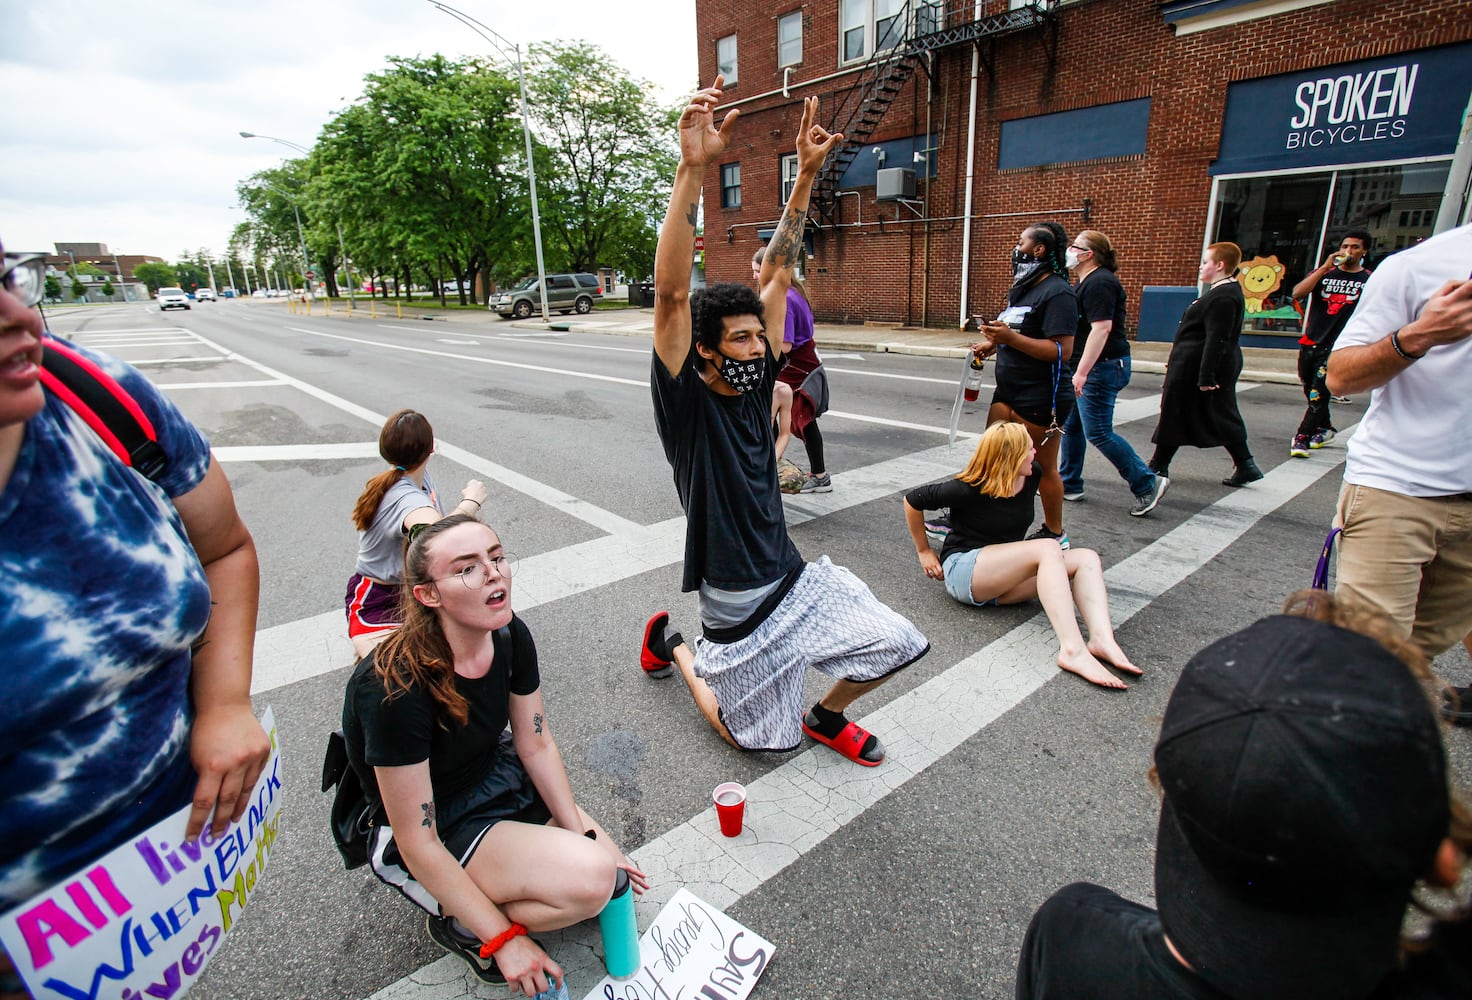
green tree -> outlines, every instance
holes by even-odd
[[[71,274],[72,281],[71,288],[71,293],[74,298],[78,300],[84,299],[87,294],[87,285],[74,270]]]
[[[134,279],[145,284],[150,294],[156,294],[160,287],[173,286],[177,281],[177,273],[171,265],[159,262],[143,262],[134,269]]]
[[[110,300],[116,294],[116,290],[110,279],[105,279],[101,289],[102,294]]]
[[[57,301],[61,299],[62,295],[62,287],[58,279],[53,274],[48,274],[45,279],[44,294],[45,298],[49,301]]]
[[[359,268],[371,274],[394,275],[403,287],[420,275],[438,288],[443,300],[443,280],[458,281],[461,304],[473,301],[473,277],[492,268],[508,251],[519,252],[518,231],[530,238],[529,216],[520,161],[520,130],[516,112],[516,85],[501,69],[480,60],[452,61],[438,55],[425,58],[392,58],[386,71],[369,75],[364,95],[327,125],[311,157],[308,201],[314,218],[341,224],[348,251]]]
[[[179,262],[174,265],[174,269],[177,285],[187,292],[192,292],[201,287],[209,287],[208,273],[205,267],[188,258],[186,254],[181,254]]]
[[[545,148],[545,167],[539,158],[537,171],[544,237],[569,269],[590,271],[610,265],[635,274],[652,273],[654,245],[677,162],[675,127],[679,110],[658,107],[649,82],[635,78],[594,45],[580,42],[532,45],[526,79],[536,132]]]

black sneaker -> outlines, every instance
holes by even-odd
[[[924,522],[924,528],[928,536],[943,541],[945,537],[949,535],[952,529],[949,520],[949,511]]]
[[[1464,726],[1472,726],[1472,686],[1450,686],[1442,692],[1441,714],[1443,718],[1455,725]]]
[[[465,961],[479,980],[492,985],[505,986],[507,981],[493,958],[482,959],[479,954],[481,943],[477,940],[462,936],[453,929],[449,918],[431,916],[426,917],[426,927],[429,937],[448,952]]]
[[[1066,530],[1061,533],[1055,533],[1051,531],[1045,525],[1041,525],[1036,530],[1026,537],[1026,540],[1045,539],[1052,539],[1057,541],[1061,549],[1067,550],[1072,546]]]

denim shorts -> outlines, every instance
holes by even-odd
[[[973,549],[951,553],[944,561],[943,566],[945,590],[955,600],[966,605],[981,607],[996,605],[998,601],[994,598],[979,602],[973,599],[971,587],[975,564],[982,549]]]

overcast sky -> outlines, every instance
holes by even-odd
[[[236,182],[295,153],[268,140],[239,138],[242,129],[311,146],[326,121],[362,93],[364,75],[383,69],[389,55],[490,55],[483,39],[425,0],[201,0],[104,5],[84,0],[6,3],[0,48],[0,237],[8,250],[50,250],[55,242],[102,242],[115,252],[154,254],[174,261],[181,251],[204,247],[221,254],[233,227],[246,217],[236,205]],[[694,0],[640,0],[632,5],[573,0],[450,0],[452,5],[524,48],[531,42],[584,40],[597,44],[630,73],[653,83],[665,104],[694,90],[697,73]]]

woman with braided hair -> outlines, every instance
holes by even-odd
[[[1032,441],[1043,473],[1038,489],[1042,501],[1044,524],[1028,538],[1055,538],[1065,550],[1071,544],[1063,527],[1063,487],[1058,464],[1062,426],[1072,412],[1075,400],[1069,363],[1078,320],[1078,303],[1068,277],[1065,254],[1068,241],[1064,229],[1056,222],[1038,222],[1024,229],[1012,254],[1013,282],[1009,289],[1007,307],[994,321],[978,323],[983,339],[970,346],[984,357],[996,354],[996,387],[988,413],[987,424],[1010,419],[1024,424]]]

